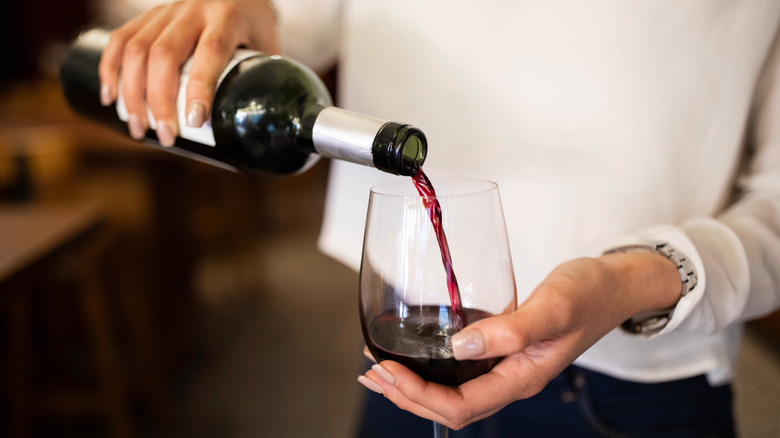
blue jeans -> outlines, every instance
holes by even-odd
[[[530,399],[514,402],[494,415],[458,431],[450,432],[450,438],[559,437],[666,438],[689,437],[701,438],[710,437],[726,438],[735,436],[732,409],[732,396],[730,386],[711,387],[704,376],[700,376],[676,381],[653,384],[634,383],[613,378],[571,365],[547,385],[543,391]],[[432,438],[431,422],[415,416],[396,407],[382,396],[366,390],[364,414],[358,433],[358,438]]]

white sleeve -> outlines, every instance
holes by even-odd
[[[780,307],[780,41],[776,41],[767,65],[764,81],[757,97],[753,123],[748,137],[751,155],[745,175],[739,180],[740,199],[719,217],[724,226],[729,227],[739,240],[740,247],[734,247],[746,260],[748,272],[738,274],[749,278],[743,290],[734,292],[746,296],[737,320],[745,320],[765,315]],[[718,263],[722,253],[732,248],[716,248],[712,250],[713,263]],[[710,248],[706,236],[696,237],[703,248]],[[728,281],[732,276],[725,277],[718,282],[718,287],[724,288],[728,285],[720,281]],[[716,265],[711,269],[729,270]]]
[[[286,56],[299,60],[314,70],[321,73],[326,71],[335,64],[338,52],[342,4],[342,0],[275,0],[279,16],[278,25],[282,53]]]
[[[780,307],[780,47],[775,41],[757,96],[747,139],[746,161],[737,184],[736,201],[714,217],[696,217],[677,225],[668,225],[649,228],[631,236],[624,236],[612,244],[640,240],[662,240],[681,251],[692,261],[699,275],[699,285],[679,301],[668,325],[657,336],[673,330],[710,334],[721,330],[729,325],[765,315]]]

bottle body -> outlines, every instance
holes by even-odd
[[[187,127],[183,111],[189,62],[183,66],[177,104],[179,115],[180,135],[169,150],[220,166],[243,172],[264,175],[290,174],[303,171],[315,163],[320,156],[351,161],[372,166],[391,173],[411,175],[424,161],[428,146],[421,131],[407,125],[388,123],[333,107],[329,93],[316,74],[296,61],[278,56],[268,56],[257,52],[239,51],[226,68],[217,86],[210,118],[202,128]],[[62,87],[68,101],[77,112],[96,121],[127,131],[127,115],[121,95],[115,108],[100,105],[100,85],[97,70],[102,50],[107,42],[108,33],[101,30],[91,30],[82,35],[71,48],[63,64],[61,72]],[[384,146],[375,144],[378,138],[387,143],[379,133],[394,129],[394,140]],[[157,146],[153,118],[149,117],[148,143]],[[396,131],[404,131],[398,126],[413,130],[410,139],[400,139]],[[402,155],[402,159],[386,163],[386,155]]]

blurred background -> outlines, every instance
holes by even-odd
[[[14,437],[159,437],[350,437],[356,425],[363,389],[354,379],[365,370],[357,311],[357,274],[317,252],[316,246],[328,169],[325,160],[303,175],[274,179],[241,176],[147,147],[74,116],[63,99],[57,78],[60,56],[80,30],[97,25],[114,25],[152,5],[148,0],[86,0],[25,2],[13,0],[0,3],[0,120],[0,406],[0,435]],[[741,437],[780,437],[780,316],[776,314],[748,325],[735,387]],[[323,77],[333,87],[335,70]]]

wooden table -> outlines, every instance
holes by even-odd
[[[99,205],[95,202],[81,202],[74,204],[56,204],[50,205],[28,204],[0,204],[0,283],[21,275],[57,253],[60,249],[65,249],[99,227],[102,222],[102,215]]]

